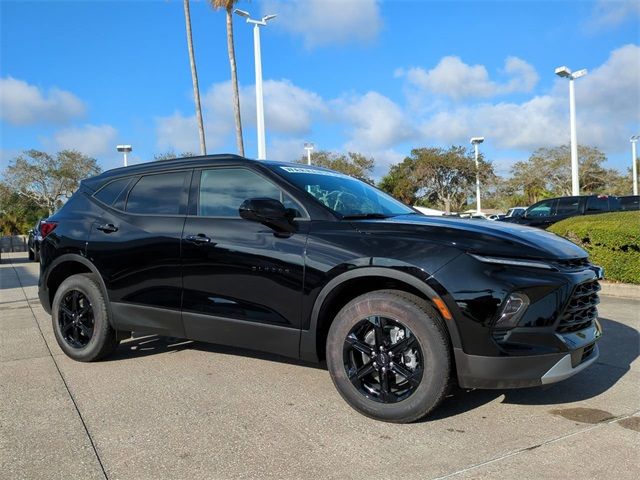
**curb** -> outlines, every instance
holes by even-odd
[[[623,283],[614,283],[605,281],[601,281],[601,295],[624,298],[636,299],[640,299],[640,285],[629,284]]]

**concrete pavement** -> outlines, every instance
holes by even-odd
[[[28,262],[25,254],[4,254],[0,268],[0,478],[15,479],[121,479],[334,478],[338,479],[435,478],[598,478],[635,479],[640,465],[640,376],[639,345],[640,301],[603,296],[600,310],[605,334],[598,363],[567,381],[544,388],[497,391],[455,391],[428,421],[405,426],[372,421],[349,408],[337,394],[326,370],[270,355],[156,336],[127,340],[109,360],[91,364],[76,363],[62,354],[53,337],[49,317],[37,302],[37,264]]]

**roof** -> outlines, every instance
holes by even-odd
[[[249,159],[235,154],[218,154],[216,155],[209,155],[178,158],[167,160],[159,160],[132,165],[108,170],[96,176],[88,178],[82,181],[82,185],[94,191],[98,189],[109,180],[125,176],[138,175],[159,171],[179,169],[187,167],[194,168],[210,166],[213,164],[221,164],[219,165],[231,164],[235,165],[242,164],[253,164],[257,163],[264,164],[286,165],[286,162],[279,162]]]

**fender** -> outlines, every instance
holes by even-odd
[[[345,282],[357,278],[371,276],[385,277],[406,283],[424,294],[427,298],[443,300],[426,282],[431,276],[424,280],[403,271],[391,268],[377,267],[360,267],[339,275],[328,282],[317,296],[312,310],[309,329],[301,331],[300,344],[300,358],[309,361],[318,361],[316,345],[316,336],[320,311],[326,299],[333,290]],[[453,348],[461,348],[461,342],[458,330],[454,320],[444,320]]]
[[[48,284],[50,273],[55,270],[57,266],[65,262],[73,262],[80,263],[87,267],[97,278],[106,301],[106,305],[109,316],[110,323],[112,323],[112,319],[111,304],[105,282],[98,270],[92,262],[83,255],[75,253],[68,253],[60,256],[53,260],[44,273],[40,287],[39,297],[42,304],[47,313],[51,313],[51,305],[49,301],[49,289]],[[43,296],[46,293],[47,304],[43,301]]]

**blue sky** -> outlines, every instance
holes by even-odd
[[[303,153],[302,144],[310,140],[322,149],[360,151],[377,158],[377,176],[418,146],[467,144],[470,136],[485,135],[483,150],[500,173],[507,173],[512,162],[527,158],[535,147],[568,143],[568,84],[552,73],[560,65],[591,70],[588,76],[576,81],[579,143],[598,145],[609,156],[609,166],[623,170],[630,164],[628,137],[640,131],[640,1],[444,1],[308,0],[304,1],[256,0],[237,5],[256,14],[275,13],[279,16],[262,31],[262,42],[268,158],[290,161]],[[0,62],[1,168],[21,150],[75,148],[98,158],[103,169],[119,165],[121,159],[115,150],[116,143],[133,143],[133,162],[147,161],[162,151],[198,151],[182,1],[64,2],[2,1]],[[196,55],[207,135],[208,153],[235,152],[224,19],[224,13],[211,11],[206,1],[191,1],[191,11]],[[238,16],[234,24],[247,156],[256,155],[253,43],[251,28]]]

